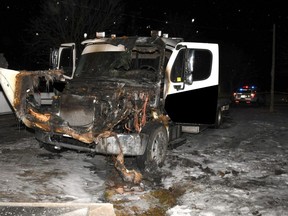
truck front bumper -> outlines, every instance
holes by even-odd
[[[119,155],[122,151],[122,155],[133,156],[143,155],[145,151],[147,145],[148,135],[144,134],[117,134],[113,136],[100,138],[98,143],[94,143],[89,145],[76,140],[67,135],[61,135],[63,134],[55,135],[50,135],[50,133],[46,133],[42,131],[35,131],[35,138],[39,141],[43,143],[48,144],[55,146],[55,149],[60,148],[74,149],[79,151],[96,153],[112,155]]]

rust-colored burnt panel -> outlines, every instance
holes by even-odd
[[[36,71],[31,72],[25,71],[21,71],[17,76],[17,87],[15,93],[15,99],[14,103],[18,113],[17,115],[24,119],[28,127],[37,128],[47,132],[66,134],[77,140],[86,143],[96,142],[103,133],[108,132],[112,132],[116,126],[118,131],[121,124],[122,130],[120,133],[131,133],[136,132],[140,133],[146,122],[153,118],[150,105],[150,99],[155,100],[155,89],[150,87],[146,87],[118,85],[114,87],[101,86],[84,84],[84,86],[79,85],[79,88],[67,89],[59,98],[59,112],[60,116],[52,113],[46,113],[25,103],[28,94],[33,94],[33,87],[37,86],[39,81],[39,77],[45,77],[48,83],[55,79],[60,79],[63,71],[53,70],[50,71]],[[84,87],[85,91],[81,91]],[[76,91],[80,94],[75,94]]]
[[[14,96],[14,100],[13,105],[16,111],[16,115],[17,113],[19,117],[25,114],[26,98],[27,90],[33,88],[33,82],[32,77],[28,74],[30,73],[24,73],[20,72],[16,77],[16,83]]]
[[[20,71],[20,73],[16,75],[16,80],[14,96],[14,100],[12,105],[15,109],[17,115],[20,119],[24,117],[26,113],[25,107],[26,109],[26,98],[28,94],[33,92],[35,86],[36,88],[39,83],[39,79],[40,77],[44,77],[47,82],[52,81],[55,79],[60,80],[62,77],[64,72],[61,70],[46,70],[42,71]]]
[[[66,134],[77,140],[81,141],[81,142],[89,144],[93,142],[93,138],[92,133],[93,132],[89,131],[85,133],[80,133],[73,129],[68,126],[60,126],[55,128],[55,132],[59,133]]]
[[[114,165],[116,169],[117,169],[121,176],[123,180],[127,182],[131,182],[135,184],[140,184],[143,178],[141,173],[133,169],[132,170],[128,170],[125,165],[124,162],[124,156],[121,152],[115,159],[114,157]]]
[[[48,122],[50,120],[51,116],[51,115],[50,113],[46,113],[42,114],[43,113],[38,113],[31,109],[30,110],[29,108],[28,113],[32,115],[33,117],[41,122]]]

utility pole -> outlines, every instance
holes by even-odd
[[[273,25],[273,34],[272,51],[272,58],[271,75],[271,88],[270,95],[271,93],[270,108],[270,112],[274,112],[274,90],[275,74],[275,40],[276,28],[274,23]]]

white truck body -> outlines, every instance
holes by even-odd
[[[0,91],[0,115],[7,114],[11,114],[13,113],[13,109],[12,111],[10,104],[7,100],[3,92],[4,91]]]

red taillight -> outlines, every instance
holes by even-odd
[[[253,98],[257,95],[255,93],[251,93],[251,98]]]

